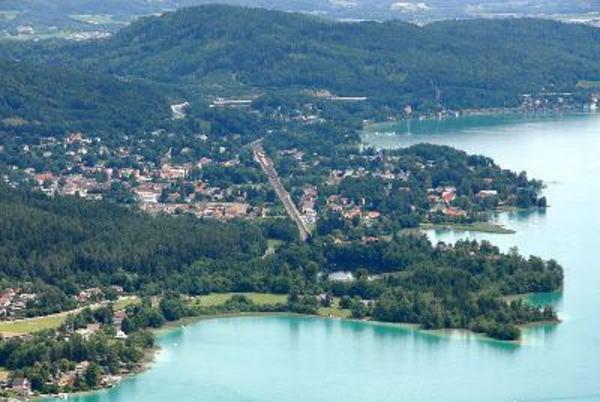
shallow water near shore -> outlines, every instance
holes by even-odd
[[[79,402],[171,402],[196,401],[209,402],[400,401],[600,401],[600,213],[597,208],[600,197],[600,115],[573,116],[533,118],[523,116],[470,117],[465,120],[438,121],[428,128],[411,129],[412,134],[406,134],[406,124],[379,126],[364,134],[364,141],[376,147],[398,147],[420,142],[444,144],[492,157],[502,166],[516,171],[527,170],[531,176],[545,181],[549,187],[545,191],[551,207],[544,211],[500,213],[495,220],[516,232],[511,235],[438,231],[428,233],[433,240],[450,242],[465,237],[489,240],[505,250],[516,245],[522,253],[555,259],[566,268],[564,292],[530,296],[531,301],[538,304],[553,303],[563,322],[526,328],[522,344],[497,342],[460,331],[430,333],[399,326],[294,316],[267,316],[211,319],[161,334],[158,340],[163,349],[152,369],[126,381],[115,389],[69,398]]]

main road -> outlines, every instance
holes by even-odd
[[[306,224],[289,194],[283,185],[274,167],[271,159],[266,154],[262,145],[262,140],[258,140],[251,144],[255,159],[259,164],[264,172],[267,176],[270,183],[279,198],[283,204],[287,213],[297,227],[302,241],[306,241],[310,236],[310,232]]]

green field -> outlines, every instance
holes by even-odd
[[[0,333],[4,336],[12,336],[36,332],[47,329],[54,329],[61,326],[69,313],[68,312],[48,316],[32,318],[9,322],[0,322]]]
[[[199,306],[206,307],[213,307],[222,305],[234,295],[242,295],[247,297],[255,304],[260,305],[281,304],[287,302],[287,295],[263,293],[230,293],[216,294],[217,293],[198,297],[194,299],[194,303]],[[335,297],[333,307],[322,307],[318,309],[318,315],[324,317],[349,318],[351,314],[349,310],[339,308],[339,303],[340,299]]]
[[[332,317],[346,319],[351,317],[351,312],[347,309],[342,309],[339,307],[340,297],[334,297],[333,305],[330,307],[320,307],[318,310],[318,315],[326,317]]]
[[[267,242],[267,249],[265,253],[265,256],[274,254],[279,246],[283,244],[283,241],[274,239],[268,239]]]
[[[196,305],[204,307],[214,307],[222,305],[234,295],[243,295],[250,299],[254,304],[261,305],[284,303],[287,303],[287,295],[281,295],[270,293],[213,293],[206,296],[201,296],[194,299]],[[339,296],[333,299],[333,306],[329,307],[320,307],[318,311],[318,315],[325,317],[346,318],[350,318],[350,310],[346,310],[339,307],[340,301]]]
[[[0,334],[4,336],[12,336],[26,334],[48,329],[55,329],[61,326],[65,321],[67,316],[80,310],[81,309],[40,317],[31,318],[8,322],[0,322]],[[135,296],[129,296],[121,298],[114,303],[114,310],[121,310],[128,306],[139,302],[139,298]],[[93,308],[97,308],[98,304],[90,307]]]
[[[212,294],[198,297],[194,300],[196,304],[203,307],[212,307],[222,305],[234,295],[241,295],[245,296],[255,304],[260,305],[283,303],[287,303],[287,295],[260,293],[224,293],[222,294]]]
[[[116,311],[125,309],[128,305],[138,304],[140,301],[139,297],[135,296],[126,296],[120,298],[115,302],[113,304],[113,309]]]

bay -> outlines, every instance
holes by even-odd
[[[494,219],[517,232],[511,235],[434,231],[429,234],[432,240],[451,242],[464,237],[489,240],[505,250],[517,246],[522,253],[554,258],[566,268],[564,292],[531,296],[531,301],[540,304],[553,303],[563,323],[527,328],[521,344],[502,343],[459,331],[426,332],[400,326],[293,316],[268,316],[212,319],[162,334],[158,339],[162,349],[153,368],[114,389],[70,398],[78,402],[189,401],[215,402],[392,401],[600,401],[600,214],[598,210],[600,199],[600,115],[538,117],[516,116],[481,116],[449,120],[388,124],[375,127],[364,133],[364,142],[376,147],[393,148],[424,142],[443,144],[492,157],[502,166],[516,171],[527,170],[531,176],[545,181],[550,208],[543,212],[517,212],[500,214]]]

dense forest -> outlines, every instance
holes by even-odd
[[[4,277],[22,281],[41,280],[72,292],[81,284],[118,284],[132,291],[140,289],[144,283],[150,282],[158,285],[170,278],[193,262],[201,261],[221,267],[228,266],[233,272],[242,262],[261,255],[267,245],[260,228],[246,223],[236,223],[226,224],[213,221],[202,221],[186,216],[174,218],[163,216],[153,217],[107,203],[97,203],[74,199],[62,198],[51,200],[40,194],[11,191],[4,189],[0,193],[1,215],[0,266]]]
[[[2,136],[20,136],[25,138],[54,135],[61,138],[67,131],[78,131],[93,132],[101,137],[105,133],[135,134],[153,128],[160,122],[171,116],[167,99],[151,86],[119,80],[107,75],[87,73],[69,68],[61,68],[24,63],[0,61],[0,132]],[[10,141],[8,137],[3,144]]]
[[[193,85],[205,85],[209,92],[223,87],[268,89],[297,87],[329,90],[339,95],[368,96],[377,104],[400,108],[409,103],[420,110],[442,106],[452,108],[519,106],[521,93],[573,92],[581,80],[597,81],[600,77],[598,58],[600,30],[590,27],[533,19],[449,21],[430,24],[422,27],[396,21],[386,22],[337,23],[303,15],[256,9],[212,5],[186,9],[156,17],[143,18],[120,31],[112,38],[91,43],[64,47],[46,57],[57,62],[71,63],[118,75],[140,77],[160,82]]]
[[[313,295],[328,291],[335,295],[374,301],[373,309],[354,313],[359,318],[367,316],[386,321],[406,321],[421,324],[427,328],[453,327],[473,329],[493,335],[498,325],[510,325],[555,318],[553,310],[541,311],[525,304],[501,302],[500,297],[520,293],[553,291],[562,287],[562,269],[556,262],[521,257],[516,250],[504,255],[490,243],[460,242],[453,246],[441,244],[434,246],[422,235],[398,235],[389,240],[372,243],[356,241],[340,243],[330,236],[316,237],[310,243],[298,243],[286,221],[267,221],[257,225],[241,222],[222,223],[185,217],[149,216],[107,203],[83,201],[72,198],[49,199],[42,195],[3,188],[0,194],[1,226],[0,263],[5,285],[42,280],[68,295],[76,294],[82,286],[119,285],[130,291],[153,296],[169,290],[195,295],[217,292],[270,292],[290,295],[289,311],[314,313],[317,306]],[[324,273],[345,269],[355,273],[359,280],[349,283],[328,281]],[[265,255],[267,237],[278,238],[283,242],[275,254]]]

